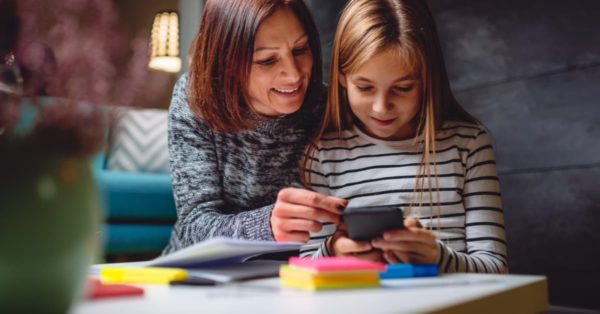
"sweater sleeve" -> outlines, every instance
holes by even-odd
[[[504,226],[504,220],[499,183],[491,138],[484,129],[480,129],[474,140],[469,141],[463,195],[463,201],[466,213],[465,227],[466,243],[466,252],[461,252],[454,250],[446,245],[442,241],[438,241],[439,252],[438,263],[442,272],[469,272],[508,273],[506,237]]]
[[[225,212],[226,203],[222,196],[222,177],[220,173],[213,132],[210,128],[192,114],[188,105],[186,90],[187,86],[187,77],[183,76],[177,83],[174,89],[172,101],[169,110],[169,122],[168,145],[170,162],[171,176],[178,217],[171,236],[171,241],[163,253],[164,254],[180,249],[209,238],[219,236],[244,239],[267,240],[274,240],[270,225],[270,216],[273,204],[266,206],[233,214]]]

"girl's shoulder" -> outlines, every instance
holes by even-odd
[[[436,141],[444,143],[444,142],[448,145],[457,145],[463,147],[470,147],[479,145],[483,143],[488,143],[492,141],[491,137],[486,127],[479,123],[474,123],[450,120],[444,122],[436,134]]]
[[[335,132],[325,133],[318,141],[316,146],[318,150],[325,148],[335,148],[350,147],[355,146],[362,141],[361,137],[357,133],[352,130],[344,130],[340,132]]]
[[[474,138],[482,134],[487,133],[485,126],[479,123],[473,123],[469,122],[452,120],[448,120],[443,122],[441,127],[437,132],[437,138],[443,137],[459,135],[470,138]]]

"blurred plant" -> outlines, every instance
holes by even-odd
[[[167,82],[168,77],[157,75],[149,75],[148,64],[149,49],[148,44],[148,34],[143,34],[131,40],[119,23],[119,16],[113,1],[105,0],[13,0],[0,0],[0,61],[3,65],[0,69],[0,151],[20,145],[39,148],[49,152],[64,154],[81,154],[88,155],[100,149],[105,136],[104,129],[108,111],[104,105],[132,105],[137,98],[152,99],[157,96],[151,90],[142,90],[146,84],[158,85],[157,80]],[[25,102],[22,98],[28,98],[37,112],[29,130],[19,128],[19,121],[23,119],[23,107]],[[38,96],[51,96],[42,99]]]

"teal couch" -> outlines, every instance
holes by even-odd
[[[103,249],[105,256],[116,255],[146,254],[155,255],[160,253],[168,241],[173,224],[176,219],[176,212],[169,173],[141,173],[112,171],[106,168],[106,154],[99,154],[94,161],[94,172],[104,208],[104,222],[102,230]]]

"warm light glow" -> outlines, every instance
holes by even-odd
[[[180,71],[181,67],[181,59],[178,57],[152,57],[148,66],[153,69],[164,71],[172,73],[176,73]]]
[[[177,13],[169,11],[170,12],[160,12],[155,16],[152,29],[151,40],[151,55],[149,67],[153,69],[174,73],[179,72],[181,68],[181,60],[179,56],[179,34],[178,17]]]

